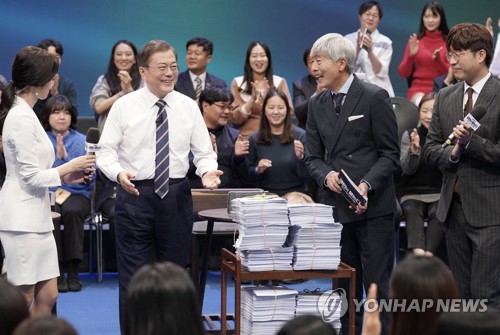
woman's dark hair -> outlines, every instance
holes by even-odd
[[[485,311],[482,308],[480,303],[477,311],[466,311],[442,313],[440,314],[436,330],[435,335],[467,335],[471,334],[478,335],[496,335],[500,334],[500,315],[497,310],[489,309]]]
[[[435,1],[431,1],[425,5],[422,11],[421,15],[420,24],[417,36],[419,40],[424,37],[426,29],[423,20],[423,18],[427,9],[430,9],[433,14],[440,16],[440,25],[438,29],[441,33],[444,39],[446,40],[448,34],[450,29],[449,29],[446,18],[444,9],[442,5]]]
[[[254,41],[249,44],[247,49],[245,62],[244,69],[244,77],[241,85],[239,89],[246,93],[251,94],[252,92],[252,87],[251,83],[254,81],[253,76],[253,71],[250,65],[250,57],[252,50],[255,46],[261,46],[264,50],[268,60],[268,64],[267,68],[265,72],[265,77],[266,77],[271,88],[274,88],[272,63],[271,54],[269,47],[263,42],[261,41]],[[244,83],[246,83],[245,89],[242,89]]]
[[[277,96],[281,98],[284,102],[286,107],[286,114],[284,122],[284,128],[283,132],[280,136],[280,143],[288,143],[294,141],[294,132],[292,127],[291,114],[291,109],[286,95],[281,91],[274,88],[270,89],[263,102],[263,115],[261,116],[260,127],[256,140],[257,143],[270,144],[272,139],[271,127],[266,115],[265,114],[266,107],[268,102],[271,97]]]
[[[35,87],[41,87],[45,85],[55,77],[59,67],[59,63],[56,57],[47,51],[37,47],[27,46],[20,50],[15,57],[12,66],[12,81],[6,85],[2,91],[2,96],[0,104],[0,135],[2,134],[4,122],[10,109],[12,108],[16,93],[20,93],[30,86]]]
[[[25,319],[29,318],[30,315],[26,300],[24,296],[19,289],[2,278],[0,278],[0,334],[12,334],[15,328]]]
[[[313,315],[302,315],[288,321],[280,330],[276,335],[336,335],[334,328],[328,323],[324,322],[321,317]]]
[[[23,321],[16,329],[13,335],[48,335],[46,334],[55,335],[78,335],[78,334],[74,327],[67,321],[63,319],[57,317],[53,315],[48,316],[29,318]]]
[[[230,90],[225,87],[217,86],[209,86],[204,89],[201,93],[199,99],[199,104],[200,110],[203,114],[203,101],[211,105],[216,102],[227,102],[231,103],[234,101],[234,97]]]
[[[49,118],[51,114],[57,111],[64,110],[68,111],[71,115],[71,119],[70,128],[73,129],[77,129],[77,111],[76,109],[66,96],[62,95],[57,95],[48,99],[42,111],[41,118],[41,122],[43,127],[46,131],[50,131],[51,127],[49,122]]]
[[[432,92],[425,94],[421,99],[418,106],[419,111],[423,104],[424,103],[428,101],[433,100],[436,98],[437,94],[438,93]]]
[[[375,6],[377,9],[379,13],[379,17],[381,20],[383,16],[383,12],[380,4],[376,1],[366,1],[360,5],[358,12],[359,16],[363,15],[364,13],[370,9]]]
[[[133,51],[136,62],[130,70],[130,75],[132,79],[132,86],[134,90],[138,89],[140,85],[141,81],[141,77],[139,71],[137,61],[137,56],[138,52],[136,46],[131,42],[127,40],[123,39],[115,43],[112,49],[109,62],[107,71],[105,75],[105,78],[109,86],[111,91],[111,95],[115,95],[117,93],[121,91],[121,82],[118,76],[119,71],[116,66],[114,62],[114,57],[115,51],[118,45],[123,44],[130,46]]]
[[[127,293],[126,330],[126,335],[161,335],[165,334],[186,335],[200,335],[204,333],[200,317],[200,311],[195,289],[190,277],[184,269],[174,263],[163,262],[143,266],[133,277],[130,282]]]
[[[424,306],[424,300],[433,302],[432,306],[419,310],[395,310],[392,314],[390,329],[390,334],[421,335],[434,334],[435,329],[440,312],[437,307],[439,299],[441,303],[458,298],[458,291],[455,280],[448,266],[436,257],[425,256],[409,255],[397,265],[391,277],[390,284],[390,299],[396,299],[400,302],[406,299],[407,307],[415,300],[418,301],[419,306]]]

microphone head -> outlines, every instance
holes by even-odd
[[[89,128],[87,133],[86,140],[87,143],[97,144],[99,142],[100,136],[100,132],[98,128],[92,127],[90,128]]]
[[[485,114],[486,112],[486,110],[483,106],[479,105],[477,106],[475,106],[470,113],[478,122]]]

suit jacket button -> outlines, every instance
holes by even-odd
[[[352,155],[351,154],[347,156],[349,157],[347,158],[352,159]]]

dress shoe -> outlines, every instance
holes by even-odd
[[[77,292],[81,291],[82,285],[81,281],[80,281],[76,278],[68,278],[67,283],[70,292]]]
[[[67,279],[62,275],[57,278],[57,284],[58,292],[63,293],[68,292],[69,289]]]

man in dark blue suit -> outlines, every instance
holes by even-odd
[[[396,118],[391,106],[387,91],[375,85],[364,82],[353,75],[356,53],[354,44],[339,34],[327,34],[318,39],[312,47],[313,71],[320,87],[324,87],[325,91],[310,98],[306,128],[307,133],[306,164],[309,172],[326,191],[323,200],[326,204],[335,206],[333,217],[343,225],[341,240],[341,261],[356,269],[356,298],[360,302],[363,296],[363,287],[367,292],[371,283],[378,284],[378,298],[387,298],[389,278],[393,265],[394,231],[393,215],[396,209],[393,175],[399,165],[399,150]],[[341,181],[338,175],[342,168],[358,187],[361,194],[367,196],[367,203],[351,208],[341,193]],[[362,310],[356,313],[356,333],[360,334],[362,326]],[[388,315],[383,312],[381,316],[383,334],[387,333]],[[342,334],[348,334],[347,314],[342,319]],[[341,286],[348,293],[348,283],[341,281]]]
[[[312,68],[312,60],[310,56],[310,52],[311,48],[310,47],[305,50],[303,57],[303,60],[308,70],[308,74],[300,79],[293,82],[293,101],[295,114],[298,120],[298,124],[301,128],[305,129],[307,119],[307,115],[309,99],[312,96],[316,93],[321,92],[321,89],[317,90],[317,84],[316,80],[313,75]]]
[[[178,75],[178,80],[175,86],[175,90],[190,97],[194,100],[197,100],[203,89],[214,86],[223,87],[227,87],[225,80],[224,80],[206,72],[206,69],[212,58],[213,50],[213,42],[203,37],[196,37],[189,40],[186,44],[186,64],[188,69]]]

